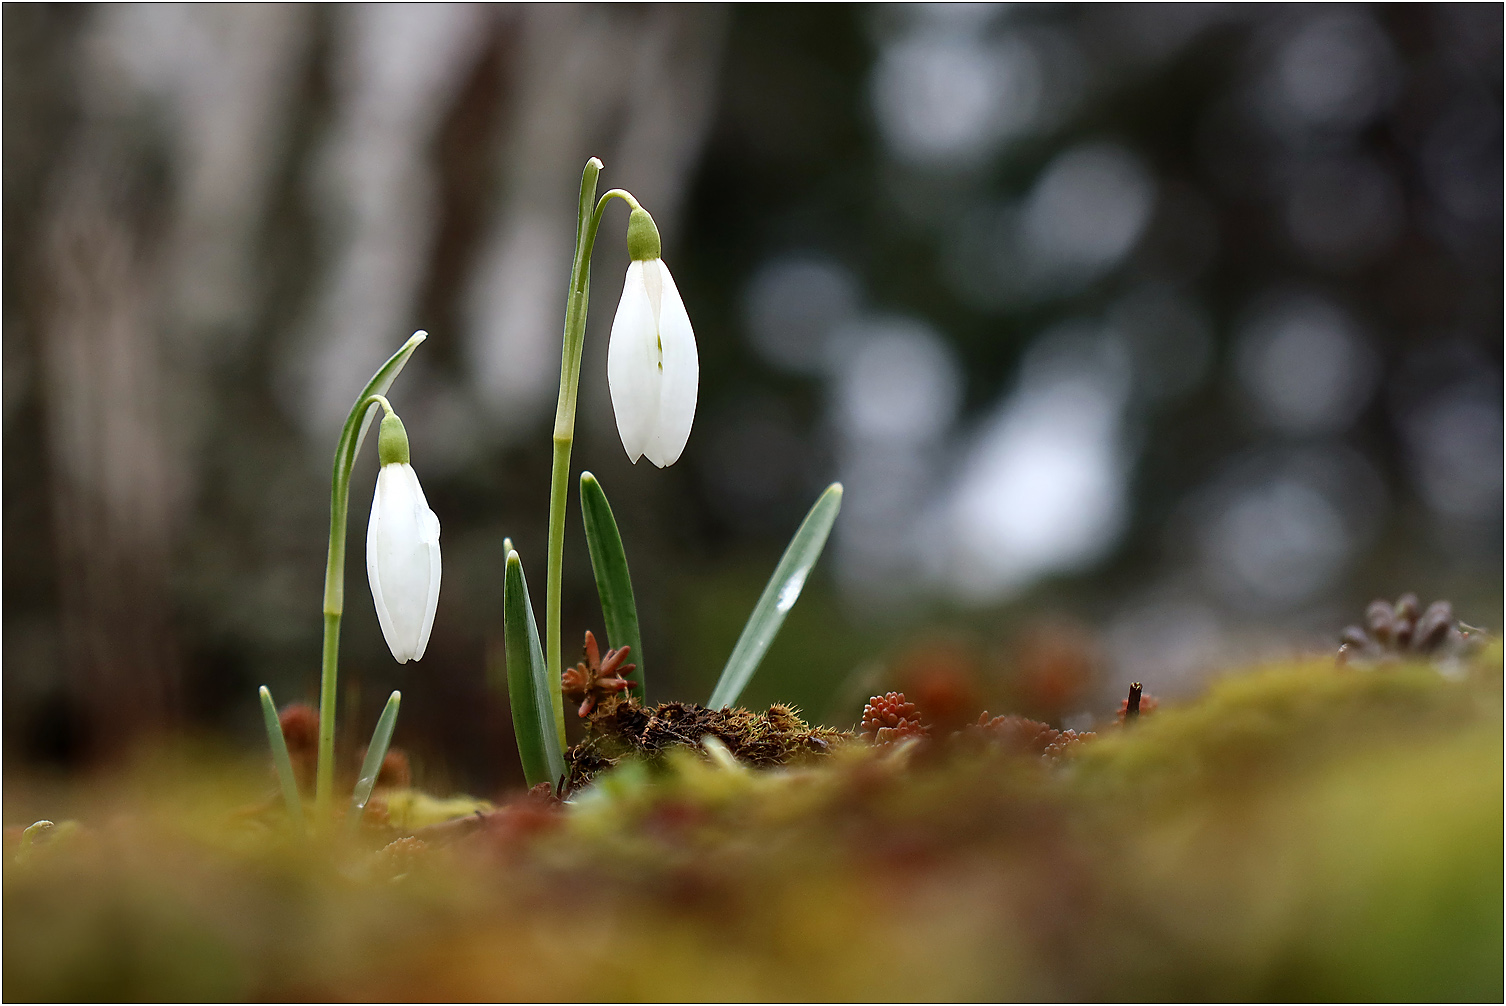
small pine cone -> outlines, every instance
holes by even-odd
[[[1397,647],[1406,647],[1412,640],[1415,627],[1421,610],[1419,600],[1415,594],[1407,593],[1398,599],[1394,607],[1393,632]]]
[[[1432,653],[1449,639],[1455,621],[1450,601],[1440,600],[1430,605],[1417,621],[1411,640],[1413,650],[1425,653]]]
[[[1004,715],[990,718],[986,710],[979,718],[976,728],[989,740],[1006,749],[1025,753],[1042,754],[1060,737],[1060,732],[1052,728],[1048,724],[1017,715]]]
[[[870,698],[863,711],[860,731],[862,736],[875,743],[886,744],[912,737],[922,738],[928,736],[929,731],[922,722],[916,706],[907,700],[902,692],[889,692],[884,695]]]
[[[1477,637],[1469,634],[1473,631],[1456,621],[1451,604],[1443,599],[1422,610],[1416,594],[1405,594],[1393,605],[1383,600],[1374,601],[1367,608],[1364,626],[1349,626],[1340,636],[1339,660],[1369,662],[1393,660],[1416,654],[1442,661],[1468,652]]]
[[[1396,612],[1392,605],[1384,600],[1375,600],[1366,609],[1366,624],[1370,636],[1383,647],[1392,647],[1396,637]]]

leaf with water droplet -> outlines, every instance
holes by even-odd
[[[787,615],[798,599],[811,570],[820,556],[840,508],[843,490],[840,483],[834,483],[822,493],[797,530],[747,622],[708,704],[713,710],[733,705],[751,679]]]
[[[775,610],[781,612],[788,612],[798,599],[809,571],[809,568],[802,568],[789,578],[780,589]]]
[[[370,799],[390,744],[401,702],[401,692],[393,691],[378,721],[361,768],[352,796],[347,817],[347,829],[353,833],[358,832],[364,810]]]

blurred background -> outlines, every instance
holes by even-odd
[[[1463,620],[1499,631],[1502,601],[1502,9],[1499,5],[369,6],[8,5],[3,8],[4,753],[8,773],[96,766],[169,729],[262,744],[255,691],[264,682],[282,702],[316,697],[330,461],[342,419],[367,376],[417,327],[431,335],[393,390],[429,500],[443,524],[444,587],[427,657],[399,668],[381,640],[360,560],[376,452],[357,463],[342,661],[342,733],[363,744],[389,688],[405,690],[398,736],[426,785],[490,794],[522,784],[505,696],[487,688],[500,657],[503,536],[515,540],[542,600],[550,435],[578,175],[589,154],[654,213],[699,340],[700,408],[686,455],[670,470],[626,463],[604,382],[606,339],[627,261],[621,207],[610,209],[598,245],[574,464],[598,474],[617,512],[635,577],[650,699],[704,700],[784,544],[823,485],[841,479],[845,505],[825,557],[744,700],[797,702],[810,717],[850,727],[870,692],[904,686],[943,722],[987,707],[1084,727],[1112,712],[1131,679],[1164,697],[1190,694],[1204,676],[1262,656],[1329,646],[1374,596],[1450,597]],[[565,659],[601,620],[574,500],[566,544]]]

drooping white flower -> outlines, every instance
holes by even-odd
[[[388,415],[382,422],[378,446],[382,464],[378,475],[368,528],[366,562],[374,604],[386,642],[398,663],[422,659],[430,636],[438,600],[441,575],[439,521],[427,503],[416,474],[408,461],[407,438],[396,415]]]
[[[630,220],[629,246],[632,257],[611,332],[608,354],[609,387],[620,436],[632,463],[645,456],[658,467],[669,466],[680,457],[690,433],[697,401],[699,374],[698,355],[692,326],[671,274],[659,256],[658,231],[644,232],[654,226],[645,211],[635,209]]]

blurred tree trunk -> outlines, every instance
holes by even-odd
[[[160,408],[162,376],[155,330],[148,325],[153,255],[137,160],[114,122],[86,113],[57,176],[45,212],[42,258],[41,366],[64,663],[68,692],[83,719],[85,752],[96,758],[118,753],[136,738],[171,722],[177,702],[179,670],[168,607],[170,495]]]
[[[7,528],[13,542],[46,512],[52,540],[25,553],[50,575],[25,579],[30,633],[48,645],[7,646],[9,698],[34,704],[63,691],[71,749],[96,761],[117,756],[140,739],[240,694],[254,714],[251,679],[295,696],[317,667],[317,596],[326,516],[319,489],[339,419],[372,366],[415,327],[431,328],[435,343],[404,377],[404,413],[416,438],[435,444],[430,472],[455,471],[518,436],[534,437],[552,409],[577,181],[586,155],[604,156],[610,184],[630,187],[654,212],[672,248],[675,216],[710,118],[725,21],[721,7],[128,5],[5,12],[5,26],[32,32],[7,45],[6,253],[6,364],[20,358],[29,428],[7,402],[7,443],[28,427],[37,447],[7,455]],[[437,628],[428,675],[462,690],[483,687],[464,655],[480,649],[482,629],[449,621]],[[604,278],[625,267],[620,217],[613,217],[596,260]],[[454,703],[431,723],[435,747],[456,747]],[[599,306],[590,353],[602,374],[610,309]],[[523,415],[523,424],[475,424],[478,404]],[[450,578],[450,598],[492,588]],[[36,710],[6,714],[28,734]],[[408,729],[427,732],[417,702]],[[362,642],[350,640],[350,663],[360,662]],[[481,731],[506,747],[505,731]]]

